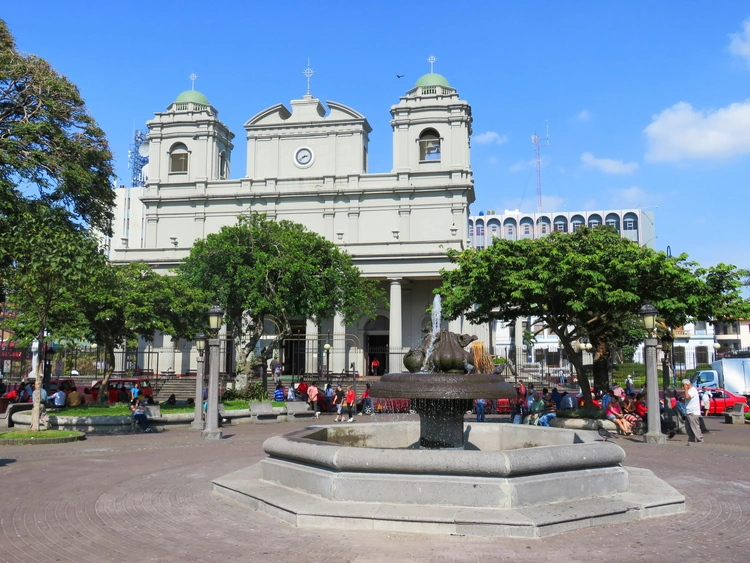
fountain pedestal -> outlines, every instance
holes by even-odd
[[[431,449],[461,449],[465,448],[464,429],[464,419],[465,413],[473,408],[473,401],[469,399],[458,400],[452,399],[413,399],[412,406],[420,416],[420,447]]]
[[[420,418],[420,447],[430,449],[463,449],[465,445],[464,430],[464,415],[473,408],[474,399],[482,398],[486,399],[515,398],[517,394],[512,384],[503,381],[503,377],[495,374],[477,374],[469,375],[450,373],[391,373],[383,375],[380,381],[373,384],[371,390],[372,397],[389,398],[410,398],[414,407]]]

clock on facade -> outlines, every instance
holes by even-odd
[[[294,161],[297,166],[301,168],[306,168],[313,164],[314,159],[314,155],[311,149],[307,147],[300,147],[296,152],[294,156]]]

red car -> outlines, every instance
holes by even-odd
[[[750,411],[750,406],[747,405],[747,399],[743,396],[738,395],[723,389],[710,389],[711,396],[710,403],[710,408],[708,414],[714,415],[719,415],[728,410],[732,410],[736,402],[745,403],[744,410],[745,414]]]

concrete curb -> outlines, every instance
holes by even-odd
[[[306,403],[299,402],[291,403],[282,407],[274,407],[268,402],[252,402],[249,409],[227,410],[223,412],[224,417],[237,424],[254,423],[271,423],[284,422],[306,418],[312,418],[314,414]],[[128,433],[132,431],[131,416],[103,416],[83,417],[57,416],[51,415],[49,419],[49,428],[57,430],[73,430],[90,434],[115,434]],[[194,419],[194,413],[175,413],[152,417],[148,419],[154,429],[161,431],[190,425]],[[24,411],[12,414],[13,425],[22,429],[31,427],[31,415]]]
[[[600,424],[605,429],[611,431],[617,431],[616,425],[611,421],[607,419],[566,418],[557,416],[550,421],[550,427],[573,429],[576,430],[589,430],[596,431]]]
[[[7,445],[34,445],[57,444],[68,443],[78,441],[84,439],[86,435],[82,432],[77,433],[79,434],[73,436],[52,438],[36,437],[24,438],[4,439],[0,439],[0,446]]]

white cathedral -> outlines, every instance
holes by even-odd
[[[143,188],[120,189],[109,258],[115,263],[142,261],[165,274],[187,256],[194,241],[235,222],[240,214],[265,213],[271,219],[295,221],[326,238],[351,255],[364,276],[378,280],[386,290],[390,306],[380,305],[376,320],[362,319],[354,326],[344,326],[340,318],[331,318],[320,333],[313,323],[299,318],[294,336],[281,351],[286,373],[314,372],[322,359],[318,357],[324,341],[330,343],[329,368],[335,373],[352,367],[364,374],[377,357],[380,373],[402,370],[402,352],[421,341],[422,329],[431,321],[425,310],[432,304],[433,291],[440,283],[439,269],[449,266],[446,256],[447,249],[461,250],[468,245],[469,205],[476,199],[470,162],[471,108],[443,75],[426,73],[391,109],[393,136],[393,169],[386,173],[368,172],[369,123],[364,116],[344,104],[316,99],[309,92],[300,99],[263,109],[244,124],[247,140],[247,169],[240,178],[230,178],[234,134],[218,119],[218,111],[199,91],[187,90],[148,123],[148,178]],[[164,354],[155,369],[183,374],[193,369],[195,357],[190,350]],[[448,324],[452,331],[475,333],[489,346],[491,337],[486,327],[470,325],[459,319]],[[172,346],[165,335],[154,346]]]

